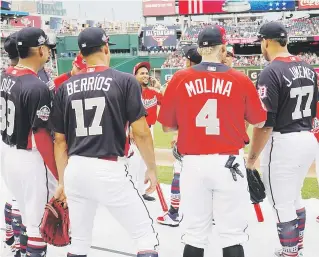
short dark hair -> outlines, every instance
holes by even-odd
[[[277,38],[272,40],[274,40],[274,41],[279,43],[281,47],[285,47],[288,43],[288,39],[286,38]]]
[[[22,59],[24,59],[30,56],[31,56],[31,48],[27,47],[19,47],[18,49],[19,57]]]
[[[95,53],[100,52],[102,51],[102,47],[104,46],[96,46],[98,47],[85,48],[81,50],[81,54],[85,57],[86,57],[90,55]]]

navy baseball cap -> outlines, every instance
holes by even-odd
[[[258,34],[257,33],[258,40],[257,38],[256,42],[259,42],[263,40],[264,39],[275,39],[288,38],[288,33],[286,29],[282,23],[276,22],[270,22],[261,26],[261,27]]]
[[[50,43],[48,37],[42,29],[33,27],[26,27],[22,29],[17,33],[17,48],[23,48],[36,47],[44,45],[46,45],[51,48],[55,46],[54,45]]]
[[[18,51],[17,48],[17,32],[13,33],[6,38],[4,44],[4,49],[8,54],[10,59],[14,59],[19,57]]]
[[[116,45],[114,44],[109,42],[109,36],[107,36],[104,30],[100,28],[96,27],[90,27],[85,29],[79,34],[78,39],[78,45],[80,50],[85,49],[102,46],[107,44],[110,45]]]
[[[183,46],[181,50],[183,57],[185,57],[192,62],[198,64],[202,61],[202,57],[197,51],[197,49],[198,47],[194,45],[185,45],[187,46]]]
[[[208,26],[206,27],[199,33],[198,38],[198,43],[199,47],[207,47],[225,44],[227,43],[226,36],[226,32],[224,28],[220,26],[216,25],[212,26]]]

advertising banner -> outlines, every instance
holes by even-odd
[[[176,14],[175,7],[175,0],[143,0],[142,4],[143,12],[143,16],[145,17],[150,16],[154,17],[159,16],[163,16],[174,15]]]
[[[27,16],[23,17],[15,19],[11,19],[10,21],[10,25],[16,27],[34,27],[41,28],[42,24],[42,20],[40,16]]]
[[[319,9],[319,0],[298,0],[298,8],[299,10],[308,9]]]
[[[148,47],[159,46],[176,46],[177,42],[177,39],[176,26],[166,26],[161,24],[157,24],[157,25],[150,27],[144,27],[143,30],[143,34],[144,46]]]
[[[200,14],[225,13],[253,12],[263,12],[282,11],[295,10],[295,0],[179,0],[179,15]],[[305,0],[310,1],[312,0]]]
[[[260,73],[261,73],[262,69],[248,69],[247,71],[247,75],[253,83],[257,83],[256,82],[258,78]]]

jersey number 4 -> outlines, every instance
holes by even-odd
[[[1,97],[0,100],[0,105],[1,115],[0,119],[1,123],[1,131],[2,131],[6,130],[6,134],[9,136],[11,136],[13,134],[14,130],[15,110],[15,106],[13,102],[9,100],[6,101],[5,98]]]
[[[73,100],[71,101],[72,107],[75,111],[76,123],[76,136],[79,137],[84,136],[101,135],[102,133],[102,126],[100,126],[105,107],[105,97],[98,97],[94,98],[88,98],[84,100],[84,109],[82,100]],[[84,117],[85,113],[84,111],[93,109],[94,105],[96,107],[95,114],[93,118],[93,120],[90,127],[85,127]]]
[[[196,117],[196,127],[204,127],[206,135],[219,135],[220,133],[220,121],[217,117],[217,99],[208,99]]]
[[[295,120],[300,119],[304,117],[308,117],[311,116],[311,105],[313,98],[314,91],[314,87],[313,85],[311,86],[303,86],[305,87],[292,88],[290,92],[290,97],[292,98],[296,98],[297,96],[297,101],[295,109],[293,113],[292,114],[292,119]],[[302,97],[308,95],[307,101],[305,105],[305,109],[301,111]]]

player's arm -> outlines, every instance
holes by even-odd
[[[278,106],[279,96],[279,88],[280,82],[277,77],[273,70],[269,69],[265,69],[260,75],[257,87],[258,93],[261,100],[267,111],[267,118],[265,123],[263,127],[258,126],[253,129],[253,133],[251,143],[251,147],[249,152],[247,161],[246,165],[248,169],[253,169],[255,163],[266,144],[273,130],[273,128],[276,124],[276,118]]]
[[[133,137],[136,145],[147,167],[147,169],[145,181],[150,181],[150,187],[146,190],[148,194],[153,192],[156,188],[157,182],[157,174],[153,141],[150,129],[148,125],[145,117],[146,113],[145,109],[141,100],[141,92],[139,84],[134,77],[130,77],[128,80],[126,100],[126,113],[128,120],[131,125]]]
[[[36,146],[44,161],[44,162],[57,180],[58,178],[58,174],[54,158],[53,145],[53,141],[50,133],[48,121],[49,119],[51,104],[51,95],[48,87],[40,80],[36,83],[40,83],[38,85],[34,85],[33,89],[28,96],[27,105],[29,115],[30,119],[31,128],[33,133]]]
[[[176,96],[175,91],[176,93],[176,87],[178,86],[179,82],[179,78],[178,74],[175,74],[167,86],[165,93],[162,99],[161,107],[159,112],[158,121],[162,124],[162,128],[164,132],[173,132],[178,130],[178,127],[176,113],[176,106],[175,104],[176,102],[174,98]]]
[[[62,99],[63,93],[63,88],[59,88],[59,89],[54,99],[54,103],[50,117],[50,124],[52,129],[55,133],[54,150],[54,155],[57,168],[59,176],[59,185],[56,192],[55,197],[61,200],[65,200],[64,191],[64,172],[68,162],[68,148],[65,136],[64,121],[64,107]]]

